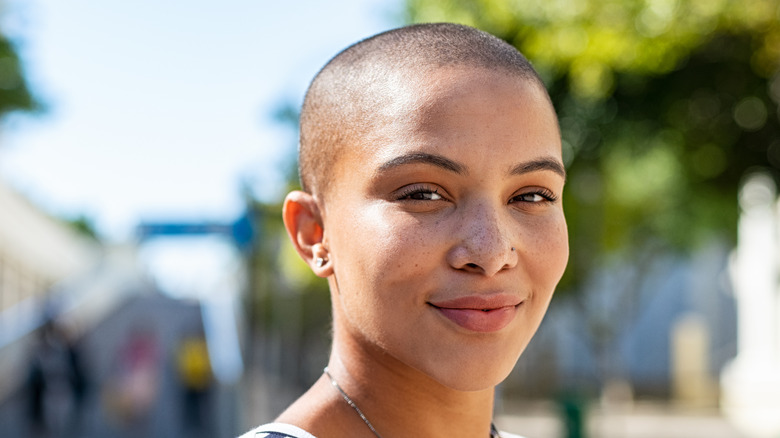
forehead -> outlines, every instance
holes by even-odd
[[[499,71],[476,68],[441,69],[432,74],[406,81],[394,89],[392,101],[385,105],[387,112],[366,134],[357,151],[364,163],[385,161],[410,149],[432,149],[444,153],[466,142],[473,148],[481,148],[486,153],[503,150],[509,145],[519,146],[526,153],[560,157],[560,137],[557,118],[545,90],[534,80]],[[454,149],[450,153],[459,153]]]

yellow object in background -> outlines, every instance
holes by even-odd
[[[192,337],[183,340],[180,345],[177,355],[177,364],[180,378],[186,387],[194,389],[204,389],[210,386],[212,375],[207,346],[205,339],[197,337]]]

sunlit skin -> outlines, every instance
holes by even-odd
[[[385,438],[412,436],[470,438],[489,435],[494,387],[506,378],[540,324],[568,259],[567,231],[560,199],[565,181],[557,119],[544,91],[536,83],[497,71],[464,67],[443,69],[393,90],[397,97],[413,103],[414,111],[398,114],[393,123],[376,126],[336,162],[328,194],[290,193],[285,203],[284,221],[298,251],[318,275],[328,278],[332,296],[334,327],[333,349],[329,365],[332,374]],[[344,402],[325,377],[277,419],[304,427],[319,438],[373,436],[357,414]],[[469,307],[491,307],[491,316]],[[322,267],[315,266],[316,256],[328,259]]]

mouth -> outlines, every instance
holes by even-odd
[[[486,333],[499,331],[508,325],[515,318],[518,309],[523,302],[515,297],[508,295],[502,295],[460,297],[455,299],[428,303],[448,320],[462,328],[473,332]]]

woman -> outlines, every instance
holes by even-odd
[[[354,44],[331,60],[314,79],[306,95],[301,116],[300,168],[303,190],[290,193],[284,202],[284,222],[295,249],[317,275],[328,279],[331,292],[334,336],[331,357],[322,377],[270,425],[260,426],[245,437],[509,437],[492,426],[494,387],[507,377],[541,321],[568,259],[567,231],[560,200],[565,180],[557,118],[543,84],[525,58],[511,46],[479,30],[452,24],[424,24],[393,30]]]

